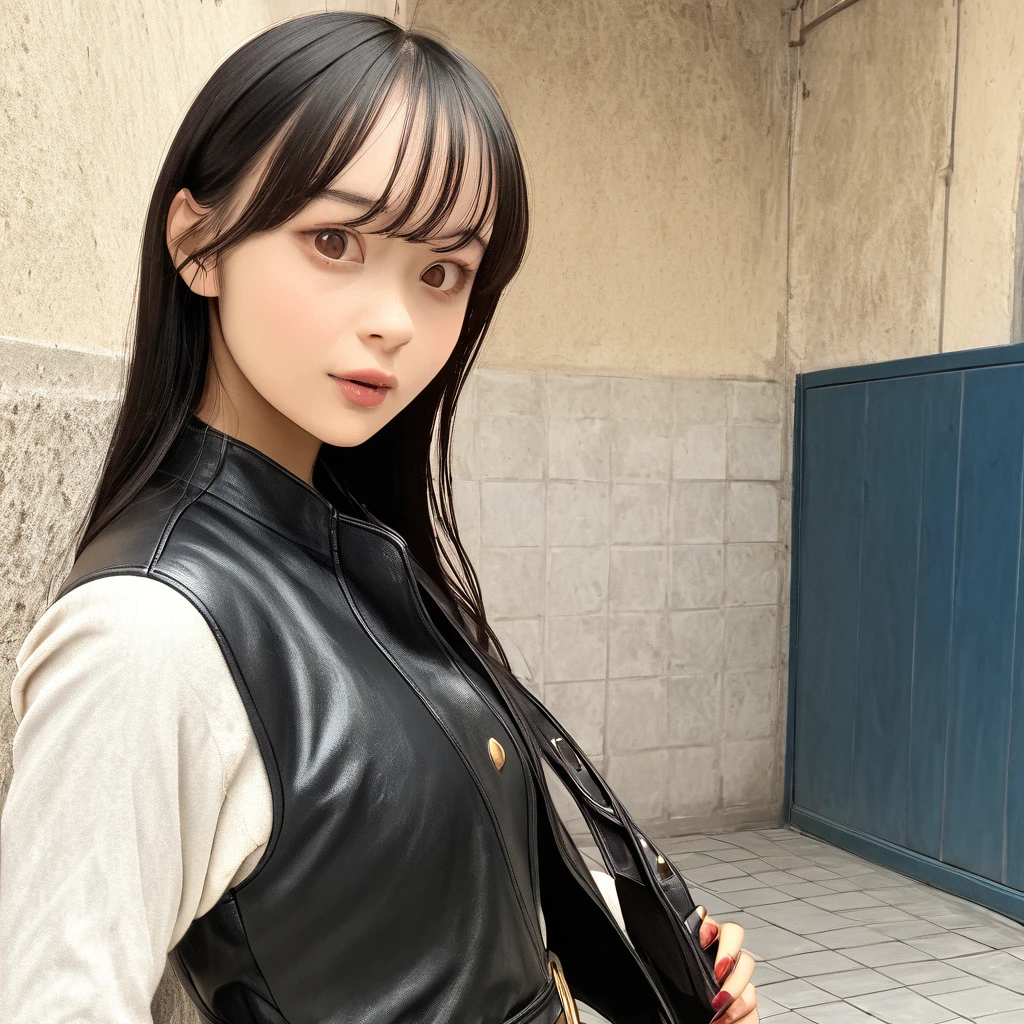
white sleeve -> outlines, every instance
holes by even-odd
[[[159,580],[114,575],[80,585],[45,609],[17,654],[11,701],[18,724],[13,743],[14,772],[0,822],[0,1016],[4,1024],[151,1024],[151,1001],[166,967],[166,955],[194,919],[213,905],[227,886],[251,871],[270,833],[270,789],[241,700],[211,629],[190,600]]]

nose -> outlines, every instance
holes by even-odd
[[[367,276],[365,288],[362,293],[362,301],[356,314],[356,332],[363,344],[383,346],[386,351],[396,349],[410,341],[413,335],[414,325],[404,298],[401,284],[387,274],[378,274],[373,281]]]

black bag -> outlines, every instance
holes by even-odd
[[[682,875],[638,826],[574,740],[547,709],[514,675],[470,638],[468,624],[414,558],[416,576],[469,647],[460,652],[476,659],[498,688],[525,741],[543,812],[538,822],[541,894],[549,948],[560,959],[571,994],[617,1024],[707,1024],[715,1014],[710,1003],[720,989],[714,970],[718,939],[705,949],[698,938],[702,919]],[[547,762],[576,802],[615,883],[626,935],[614,918],[555,808],[542,765]]]

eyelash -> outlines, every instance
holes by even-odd
[[[476,271],[460,260],[455,259],[439,260],[433,266],[439,263],[451,263],[459,267],[462,272],[461,282],[457,287],[446,291],[433,288],[440,301],[446,302],[450,301],[470,284],[475,275]],[[351,235],[355,238],[355,234],[351,229],[334,227],[322,227],[301,233],[305,236],[309,237],[311,242],[316,236],[325,232],[332,232]],[[328,259],[316,250],[315,245],[311,245],[313,255],[311,257],[317,265],[325,265],[332,267],[342,265],[342,261]]]

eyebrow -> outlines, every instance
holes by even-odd
[[[325,198],[367,208],[373,205],[377,201],[364,196],[344,190],[333,188],[325,188],[312,197],[311,202]],[[481,250],[485,250],[487,243],[483,240],[478,232],[474,232],[467,244],[475,242],[480,246]],[[457,233],[441,236],[437,236],[432,240],[441,241],[458,237]]]

